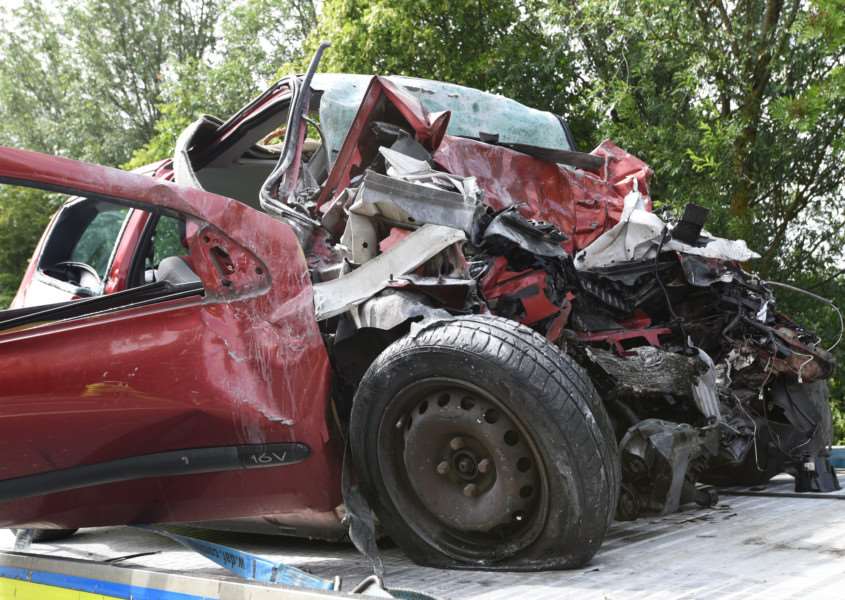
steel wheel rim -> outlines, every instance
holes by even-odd
[[[400,391],[386,409],[379,429],[378,446],[379,469],[393,504],[416,534],[443,553],[460,560],[495,561],[514,555],[535,541],[543,529],[548,515],[549,491],[545,467],[535,442],[522,423],[492,394],[475,384],[451,378],[435,377],[417,381]]]

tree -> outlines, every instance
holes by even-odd
[[[302,47],[306,38],[317,25],[316,8],[312,0],[246,0],[225,9],[218,17],[220,37],[213,53],[203,59],[197,57],[177,63],[173,69],[173,75],[164,82],[158,108],[160,115],[155,125],[154,133],[145,144],[138,147],[125,167],[133,168],[170,156],[177,137],[183,128],[204,113],[224,117],[233,113],[277,78],[280,65],[290,65],[302,55]]]
[[[443,0],[328,0],[324,3],[319,26],[310,37],[304,58],[298,68],[303,69],[320,40],[328,40],[333,44],[324,57],[320,70],[383,75],[395,74],[443,80],[502,94],[523,102],[570,116],[574,105],[572,80],[576,77],[570,58],[571,50],[551,36],[544,25],[548,12],[544,2],[533,0],[482,0],[456,3]]]
[[[87,0],[77,3],[66,0],[50,3],[50,12],[39,0],[26,0],[17,10],[5,12],[0,38],[0,135],[4,143],[115,165],[126,161],[133,150],[149,140],[161,115],[162,88],[172,66],[198,60],[214,47],[218,0]]]
[[[17,290],[21,275],[25,272],[30,257],[51,215],[59,206],[61,199],[58,195],[52,195],[32,188],[4,185],[0,189],[0,307],[5,307],[11,302]]]

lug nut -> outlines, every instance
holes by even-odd
[[[485,458],[480,461],[477,466],[478,472],[482,474],[487,474],[491,467],[491,463],[489,459]]]
[[[466,485],[463,489],[463,494],[467,497],[473,497],[477,495],[478,489],[476,484],[472,483]]]
[[[450,440],[450,445],[451,449],[456,451],[462,449],[465,445],[463,438],[459,437],[455,437]]]
[[[450,468],[449,463],[446,461],[442,461],[437,465],[436,470],[438,474],[443,475],[447,474],[449,472]]]

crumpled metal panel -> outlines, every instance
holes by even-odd
[[[330,382],[328,356],[315,318],[311,283],[305,258],[289,227],[236,201],[216,195],[113,169],[20,150],[0,148],[0,175],[5,179],[106,196],[146,208],[175,210],[188,215],[187,239],[193,268],[202,280],[207,294],[35,326],[0,334],[0,449],[17,459],[0,465],[0,479],[55,469],[183,448],[299,441],[312,450],[309,460],[286,468],[284,477],[248,471],[121,483],[70,491],[4,504],[0,526],[7,527],[39,521],[69,527],[94,525],[215,519],[298,511],[305,506],[328,512],[339,504],[339,452],[329,438],[326,420]]]
[[[659,251],[676,251],[682,255],[693,255],[725,261],[736,261],[743,262],[761,256],[750,250],[744,240],[730,240],[702,234],[693,245],[667,235],[671,230],[663,220],[646,208],[645,198],[635,190],[624,197],[624,207],[619,222],[576,255],[575,264],[577,268],[586,270],[609,267],[619,264],[654,259]]]
[[[569,238],[561,244],[569,254],[582,249],[618,222],[624,206],[624,198],[633,188],[636,179],[638,190],[646,196],[651,169],[643,162],[619,148],[610,141],[605,141],[591,153],[608,159],[602,174],[594,174],[550,163],[507,148],[473,140],[446,135],[432,156],[436,163],[451,173],[464,176],[475,176],[479,186],[485,193],[484,201],[496,211],[515,205],[519,206],[520,213],[527,218],[551,222]]]
[[[438,225],[427,224],[407,236],[389,250],[385,251],[355,270],[332,281],[315,284],[313,288],[316,319],[320,321],[336,316],[365,301],[387,287],[397,277],[409,273],[450,246],[465,241],[466,235],[460,230]]]

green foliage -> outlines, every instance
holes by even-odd
[[[214,42],[217,0],[84,0],[80,2],[26,0],[14,11],[4,10],[0,27],[0,138],[5,143],[108,164],[119,164],[127,160],[133,149],[149,141],[161,116],[162,91],[172,65],[199,59],[207,54]]]
[[[545,3],[532,0],[481,0],[473,2],[450,2],[446,0],[329,0],[324,3],[319,26],[308,40],[307,51],[298,66],[302,70],[319,41],[328,40],[333,44],[324,57],[320,70],[383,75],[395,74],[447,81],[502,94],[530,105],[541,107],[570,116],[574,105],[572,81],[577,78],[571,63],[571,50],[546,31],[545,23],[550,15]]]
[[[28,261],[36,245],[52,214],[60,204],[63,197],[34,189],[2,184],[0,188],[0,307],[6,307],[15,295],[21,276],[27,268]]]
[[[225,117],[233,113],[272,82],[280,64],[288,64],[298,57],[306,36],[317,26],[315,5],[311,0],[245,0],[225,8],[218,17],[220,35],[213,52],[203,60],[196,58],[172,64],[172,74],[162,85],[161,98],[157,106],[160,115],[154,127],[154,132],[147,142],[136,149],[124,168],[135,168],[170,156],[178,135],[185,126],[203,114]]]

